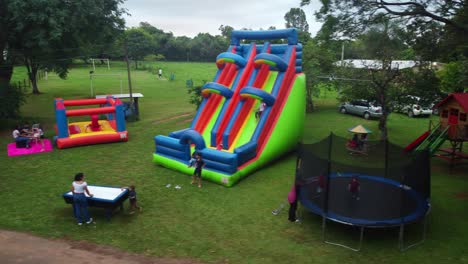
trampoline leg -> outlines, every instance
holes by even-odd
[[[358,246],[355,248],[342,244],[329,241],[328,242],[325,238],[325,217],[323,220],[323,235],[324,241],[325,243],[333,245],[338,246],[354,251],[360,251],[362,244],[364,233],[364,226],[360,226],[360,233]]]
[[[325,234],[326,230],[326,219],[324,216],[322,219],[322,239],[325,243],[326,242],[326,238]]]
[[[399,238],[399,248],[402,252],[407,250],[413,247],[423,243],[426,239],[427,223],[427,215],[426,215],[423,220],[423,232],[422,237],[420,241],[416,242],[405,247],[404,240],[404,225],[403,223],[400,227]]]

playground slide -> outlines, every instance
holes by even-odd
[[[155,137],[156,149],[152,159],[157,164],[189,174],[193,174],[193,168],[187,168],[189,157],[194,148],[201,155],[206,164],[201,177],[230,187],[242,178],[266,165],[275,159],[296,148],[302,137],[305,109],[305,77],[302,72],[302,46],[297,43],[297,33],[295,29],[260,31],[233,31],[231,39],[231,47],[235,48],[236,54],[245,59],[247,63],[238,63],[239,57],[233,57],[231,61],[239,71],[229,87],[218,83],[206,85],[201,92],[209,95],[195,117],[190,128],[170,133],[169,136],[159,135]],[[288,44],[270,44],[266,42],[263,46],[252,43],[248,45],[241,44],[241,40],[272,40],[275,39],[288,39]],[[256,120],[254,112],[262,100],[267,106],[260,119]],[[207,108],[210,97],[222,96],[216,107]],[[217,150],[216,146],[223,142],[223,150]],[[226,64],[231,63],[226,59]]]
[[[443,130],[440,129],[440,124],[433,129],[429,131],[426,132],[417,139],[421,138],[425,135],[426,135],[425,139],[420,142],[417,147],[413,147],[414,151],[427,150],[429,151],[432,156],[445,141],[447,137],[447,134],[449,127],[448,127]],[[412,143],[406,147],[409,148],[409,146],[414,143]]]
[[[406,146],[404,149],[405,152],[409,152],[415,149],[416,148],[429,136],[430,132],[431,131],[427,131],[422,134],[415,140]]]

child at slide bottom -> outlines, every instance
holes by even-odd
[[[196,182],[198,182],[198,187],[200,188],[202,187],[201,180],[202,169],[205,165],[204,161],[202,159],[201,154],[197,153],[196,156],[195,161],[195,165],[194,163],[195,169],[193,175],[191,184],[193,184]],[[192,167],[191,163],[188,167]]]

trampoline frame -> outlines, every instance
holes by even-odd
[[[303,202],[309,200],[305,198],[301,199],[301,203],[310,211],[319,215],[324,216],[324,211],[327,211],[326,218],[335,222],[355,226],[362,226],[374,228],[384,227],[399,226],[403,223],[411,223],[420,220],[421,210],[427,211],[430,207],[430,203],[422,199],[417,192],[410,187],[401,185],[396,181],[382,177],[365,175],[356,173],[340,173],[339,175],[335,175],[330,176],[330,179],[345,178],[350,178],[354,176],[358,176],[358,178],[382,183],[389,185],[395,188],[400,188],[404,189],[410,197],[414,198],[417,202],[417,208],[410,214],[392,219],[383,219],[379,221],[375,221],[353,218],[338,214],[333,212],[329,212],[327,208],[322,208],[314,202]],[[329,193],[329,188],[331,184],[327,184],[327,193]],[[300,197],[304,197],[304,190],[300,196]],[[424,204],[424,208],[420,208],[422,202]]]
[[[418,241],[407,246],[406,247],[404,242],[405,232],[405,225],[420,221],[421,217],[401,217],[402,222],[398,225],[391,224],[381,225],[373,225],[357,224],[350,221],[344,221],[335,214],[331,214],[336,217],[332,217],[324,212],[323,209],[320,213],[316,210],[313,210],[304,205],[301,198],[302,207],[306,208],[309,211],[318,214],[322,216],[322,240],[328,244],[342,247],[356,252],[361,250],[363,241],[365,228],[385,228],[398,226],[400,230],[399,231],[398,247],[402,252],[408,249],[423,243],[426,239],[427,223],[427,217],[431,210],[431,204],[426,200],[427,209],[422,218],[423,225],[422,238]],[[355,247],[327,240],[326,231],[326,224],[327,220],[350,226],[359,227],[359,241],[357,246]],[[359,175],[359,178],[364,178],[369,180],[382,182],[400,188],[405,188],[405,186],[398,186],[398,182],[386,178],[363,175]],[[349,177],[352,175],[356,175],[356,173],[342,173],[339,175],[330,176],[330,178]],[[413,189],[404,189],[408,191],[414,199],[418,199],[417,194]],[[329,188],[330,184],[327,184],[327,189]],[[416,207],[416,212],[419,210]],[[410,216],[414,215],[413,212]]]
[[[365,226],[356,225],[348,224],[350,223],[339,222],[337,223],[346,224],[352,226],[356,226],[360,228],[360,232],[358,246],[354,247],[327,240],[326,235],[326,221],[330,219],[325,218],[327,217],[322,216],[322,240],[326,243],[331,245],[338,246],[357,252],[361,250],[362,246],[362,242],[364,237]],[[427,228],[427,218],[430,211],[430,206],[429,209],[423,218],[423,223],[422,238],[418,241],[411,244],[405,246],[404,240],[405,228],[404,230],[405,225],[410,223],[401,224],[399,228],[398,249],[403,252],[411,248],[421,244],[425,242],[426,238]]]

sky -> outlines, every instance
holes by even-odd
[[[124,16],[127,27],[138,27],[140,22],[147,22],[153,26],[166,32],[171,32],[176,36],[184,36],[193,37],[200,33],[209,33],[212,35],[219,35],[222,33],[217,29],[222,25],[228,25],[237,30],[244,28],[249,28],[255,30],[262,28],[267,29],[271,26],[281,29],[285,28],[285,24],[284,15],[292,8],[300,7],[300,0],[270,0],[266,1],[252,0],[237,0],[233,1],[213,0],[203,0],[199,1],[189,0],[126,0],[122,7],[126,9],[132,16]],[[320,4],[318,0],[312,0],[310,5],[302,7],[306,15],[309,26],[310,33],[314,36],[321,26],[321,23],[315,21],[313,13],[320,8]]]

